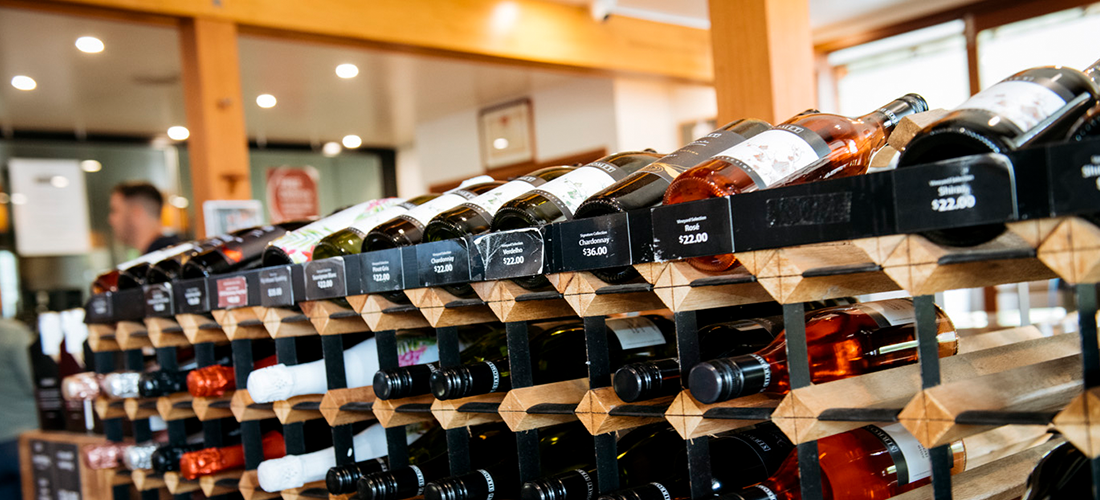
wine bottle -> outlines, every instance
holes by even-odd
[[[913,299],[902,298],[823,309],[806,314],[806,334],[812,383],[822,383],[917,362]],[[756,393],[785,394],[790,390],[787,368],[786,337],[781,333],[772,343],[755,353],[706,361],[692,368],[689,374],[689,390],[697,400],[709,404]],[[954,325],[941,309],[935,307],[940,357],[951,356],[957,352],[957,337]]]
[[[365,236],[361,250],[364,252],[411,245],[421,242],[425,226],[437,215],[502,185],[502,182],[494,181],[489,176],[480,176],[469,180],[465,183],[424,204],[377,225]]]
[[[1078,142],[1088,140],[1093,140],[1100,136],[1100,106],[1094,106],[1072,126],[1066,140],[1073,142]]]
[[[822,478],[823,497],[835,500],[871,500],[888,498],[924,485],[930,481],[931,465],[928,451],[900,424],[871,425],[818,440],[818,452]],[[791,452],[770,478],[756,485],[717,498],[724,500],[797,500],[801,498],[797,453]],[[952,474],[964,470],[967,451],[959,442],[952,445],[954,460]]]
[[[128,447],[135,446],[131,443],[121,442],[108,442],[104,443],[88,445],[83,448],[82,453],[85,464],[91,469],[96,470],[120,467],[124,466],[123,457]]]
[[[908,143],[898,159],[898,168],[984,153],[1005,153],[1029,145],[1035,145],[1063,139],[1071,125],[1100,99],[1100,60],[1082,72],[1065,66],[1038,67],[1019,72],[976,94],[943,117],[927,125]],[[1004,231],[1003,223],[933,231],[923,234],[932,241],[950,246],[972,246],[994,239]]]
[[[285,234],[306,225],[309,221],[292,221],[278,224],[253,228],[245,233],[234,236],[217,247],[190,257],[182,267],[181,276],[185,279],[202,278],[249,268],[260,263],[261,256],[268,243]]]
[[[126,262],[120,264],[114,269],[106,273],[99,275],[93,283],[93,293],[100,293],[122,289],[135,288],[145,284],[145,276],[151,264],[170,257],[186,253],[194,248],[194,242],[187,242],[148,253]]]
[[[204,447],[201,443],[185,443],[183,444],[172,444],[157,447],[149,456],[150,469],[159,474],[163,474],[166,472],[176,472],[180,471],[180,460],[183,454],[199,450]]]
[[[585,337],[583,323],[571,322],[533,334],[529,340],[534,382],[538,385],[587,376],[587,358],[585,351],[576,349],[576,345],[583,345]],[[606,320],[609,357],[613,368],[627,362],[671,356],[675,352],[674,327],[671,321],[659,316],[637,316]],[[502,357],[438,370],[430,375],[431,392],[440,400],[454,399],[493,392],[505,392],[511,388],[508,357]]]
[[[488,467],[475,470],[469,473],[445,478],[434,481],[425,486],[423,495],[426,500],[490,500],[494,498],[516,498],[521,486],[518,479],[517,460],[506,457],[495,464]],[[573,469],[589,467],[595,458],[591,454],[579,452],[578,450],[592,450],[592,436],[577,422],[540,429],[538,449],[540,467],[545,473],[553,474]]]
[[[572,219],[575,212],[583,201],[597,192],[621,180],[658,160],[662,156],[651,152],[622,152],[607,156],[578,168],[506,203],[498,209],[492,220],[492,230],[496,231],[536,227],[556,222]]]
[[[230,241],[235,237],[243,236],[253,229],[247,228],[230,233],[216,236],[196,242],[189,250],[155,262],[147,270],[145,279],[147,284],[166,283],[174,281],[181,277],[183,264],[193,256],[218,248]]]
[[[380,457],[358,461],[350,465],[333,467],[328,470],[325,477],[326,487],[331,494],[338,495],[356,492],[356,485],[360,478],[375,473],[386,472],[390,470],[388,457]],[[447,454],[446,430],[439,426],[434,426],[429,429],[418,439],[408,447],[408,459],[410,464],[416,464],[424,461],[437,454]]]
[[[433,217],[424,230],[423,241],[439,241],[460,238],[468,234],[479,234],[489,230],[495,214],[506,203],[518,197],[529,193],[574,170],[574,167],[564,166],[557,166],[540,169],[510,181],[472,199],[454,208],[444,211]]]
[[[379,370],[374,373],[372,387],[378,399],[386,400],[412,397],[431,393],[430,376],[441,367],[438,362],[430,362]],[[458,327],[460,342],[460,362],[464,364],[480,362],[499,358],[507,354],[506,333],[502,324],[491,324],[462,326]],[[543,326],[537,323],[529,326],[532,331],[541,331]]]
[[[187,391],[194,397],[219,397],[228,392],[236,389],[235,369],[231,366],[224,364],[218,364],[195,369],[189,372],[186,379]],[[277,361],[276,356],[272,355],[257,361],[253,364],[253,369],[256,370],[275,365]]]
[[[215,448],[207,448],[185,453],[180,457],[180,472],[183,477],[190,480],[196,479],[197,477],[211,475],[225,471],[245,467],[245,457],[243,443],[230,446]],[[281,434],[277,431],[269,431],[262,436],[261,442],[264,460],[271,460],[286,456],[285,443]]]
[[[450,467],[444,432],[441,428],[439,432],[441,437],[432,449],[419,448],[417,456],[410,456],[410,465],[392,470],[363,475],[349,492],[358,492],[360,500],[398,500],[422,495],[426,484],[449,475]],[[515,438],[505,425],[497,424],[490,424],[470,428],[470,462],[475,467],[488,465],[497,461],[503,456],[508,456],[515,453]],[[427,438],[426,434],[417,444]]]
[[[776,473],[794,448],[793,444],[773,423],[763,423],[754,427],[741,429],[731,435],[709,439],[709,452],[712,472],[710,491],[712,495],[734,491],[764,480]],[[690,498],[690,482],[685,451],[674,455],[658,452],[662,456],[670,456],[673,462],[644,463],[654,461],[651,453],[631,461],[636,470],[629,470],[633,474],[629,484],[647,483],[624,489],[599,497],[604,500],[662,500],[668,498]]]
[[[270,242],[264,251],[262,259],[264,267],[279,265],[299,264],[311,260],[314,247],[325,237],[339,230],[347,228],[358,219],[380,214],[393,207],[404,204],[405,200],[398,198],[382,198],[357,204],[315,221],[295,230],[289,232]]]
[[[145,443],[143,444],[136,444],[123,448],[122,459],[123,464],[127,469],[134,470],[148,470],[152,469],[151,455],[158,449],[158,444],[154,443]]]
[[[316,260],[357,253],[361,251],[363,240],[368,232],[382,222],[386,222],[403,213],[436,199],[441,195],[434,193],[431,193],[415,197],[376,213],[366,213],[362,214],[344,228],[335,231],[321,239],[313,248],[311,260]]]
[[[139,377],[138,382],[138,392],[140,397],[145,398],[155,398],[181,392],[187,392],[187,379],[192,370],[158,370],[154,371],[142,373]]]
[[[331,447],[301,455],[286,455],[285,457],[262,461],[257,470],[258,481],[261,488],[268,492],[276,492],[324,479],[328,470],[336,465],[335,449]],[[387,448],[385,428],[376,423],[354,436],[352,449],[357,460],[363,460],[380,457],[386,454]],[[415,426],[406,426],[407,443],[412,444],[422,433],[422,428]]]
[[[135,398],[139,397],[139,381],[142,373],[131,371],[125,371],[121,372],[113,372],[103,376],[100,389],[102,394],[109,398],[116,399]]]
[[[782,316],[774,316],[766,318],[739,320],[725,322],[704,326],[698,330],[699,351],[703,354],[705,360],[753,353],[767,346],[783,329]],[[617,396],[625,402],[634,402],[677,394],[681,389],[681,374],[678,358],[664,358],[627,364],[618,369],[613,376],[613,387]]]
[[[1023,500],[1042,500],[1083,499],[1092,496],[1093,479],[1091,473],[1090,460],[1070,443],[1064,442],[1045,454],[1028,478]]]
[[[770,125],[760,120],[737,120],[697,140],[589,197],[576,209],[575,218],[585,218],[624,212],[659,204],[665,191],[673,180],[683,172],[718,153],[769,129]],[[609,283],[623,283],[639,277],[631,266],[592,271],[594,275]]]
[[[101,394],[101,386],[104,375],[91,372],[82,372],[65,377],[61,383],[61,391],[63,399],[80,401],[93,400]]]
[[[281,363],[254,371],[249,375],[246,385],[252,400],[258,403],[266,403],[306,394],[323,394],[328,390],[324,359],[290,366]],[[344,361],[347,385],[350,389],[369,385],[374,374],[379,368],[375,338],[371,337],[344,351]],[[439,360],[435,338],[412,335],[399,335],[397,344],[401,364],[405,365]]]
[[[774,187],[863,174],[867,171],[872,155],[883,146],[892,131],[902,118],[929,109],[926,101],[918,94],[907,94],[867,114],[854,119],[828,113],[802,113],[775,127],[719,153],[709,160],[683,173],[673,181],[663,196],[666,205],[710,198],[727,196]],[[689,264],[701,270],[715,272],[731,269],[737,261],[731,254],[689,259]]]

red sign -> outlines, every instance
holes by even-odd
[[[248,294],[246,277],[241,276],[217,280],[217,300],[219,309],[225,309],[243,306],[247,303]]]
[[[267,169],[267,200],[270,214],[270,218],[273,223],[317,217],[320,212],[318,193],[318,177],[316,169],[308,167],[280,167]]]

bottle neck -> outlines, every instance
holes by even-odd
[[[570,498],[578,499],[583,498],[591,498],[594,492],[598,491],[598,486],[595,471],[591,470],[578,469],[546,478],[539,479],[523,484],[520,495],[521,500],[566,500]]]
[[[631,402],[650,399],[673,394],[679,390],[680,386],[678,382],[681,377],[679,364],[675,358],[667,358],[653,361],[639,362],[625,365],[615,372],[613,379],[613,387],[619,398],[626,402]]]
[[[1087,68],[1083,72],[1093,83],[1100,91],[1100,60],[1098,60],[1093,63]]]
[[[869,113],[858,118],[859,121],[872,125],[881,130],[885,139],[902,119],[907,116],[929,110],[927,103],[921,96],[915,94],[907,94],[892,101]]]
[[[701,363],[692,369],[689,375],[689,386],[693,396],[701,402],[709,404],[766,391],[778,381],[786,373],[781,373],[776,363],[754,354],[723,358]]]
[[[431,375],[438,367],[438,363],[428,363],[430,364],[418,365],[380,370],[375,373],[373,380],[373,390],[378,398],[384,400],[405,398],[430,393],[431,381]]]
[[[505,473],[495,473],[494,469],[502,469],[499,465],[491,469],[479,469],[469,473],[442,479],[432,482],[425,487],[424,496],[425,500],[470,500],[481,499],[498,496],[499,492],[508,491],[512,489],[508,486],[518,478],[514,469]]]
[[[617,491],[612,493],[600,496],[597,500],[677,500],[690,498],[689,493],[682,483],[670,484],[655,482],[649,484]]]
[[[506,390],[510,387],[507,378],[508,361],[504,359],[468,364],[439,370],[431,374],[430,381],[432,393],[440,400],[454,399]]]

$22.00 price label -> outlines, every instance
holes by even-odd
[[[654,260],[663,261],[728,253],[733,252],[731,208],[728,198],[714,198],[699,201],[655,207],[652,211],[654,242]]]
[[[1000,155],[983,155],[961,158],[932,164],[894,170],[894,189],[898,231],[903,232],[914,232],[1010,221],[1016,219],[1016,210],[1011,162],[1005,157]]]

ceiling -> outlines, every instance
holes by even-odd
[[[359,135],[367,145],[398,146],[413,142],[416,123],[594,77],[542,69],[448,59],[244,35],[239,42],[242,87],[245,104],[248,135],[261,141],[324,143],[351,134]],[[177,32],[174,28],[83,17],[70,17],[28,10],[0,8],[0,136],[12,130],[149,136],[165,134],[169,126],[185,124]],[[706,0],[611,0],[611,13],[690,25],[707,24]],[[812,23],[816,31],[862,19],[881,18],[882,9],[897,11],[916,3],[899,0],[810,0]],[[74,40],[87,34],[103,40],[107,49],[99,54],[84,54],[75,49]],[[29,92],[17,90],[7,82],[15,75],[31,75],[37,82],[38,88]],[[344,80],[335,76],[334,68],[341,63],[354,63],[361,69],[357,78]],[[265,92],[274,95],[279,103],[272,109],[260,109],[254,99]],[[921,6],[940,6],[966,0],[923,0]],[[550,0],[586,6],[591,0]]]

